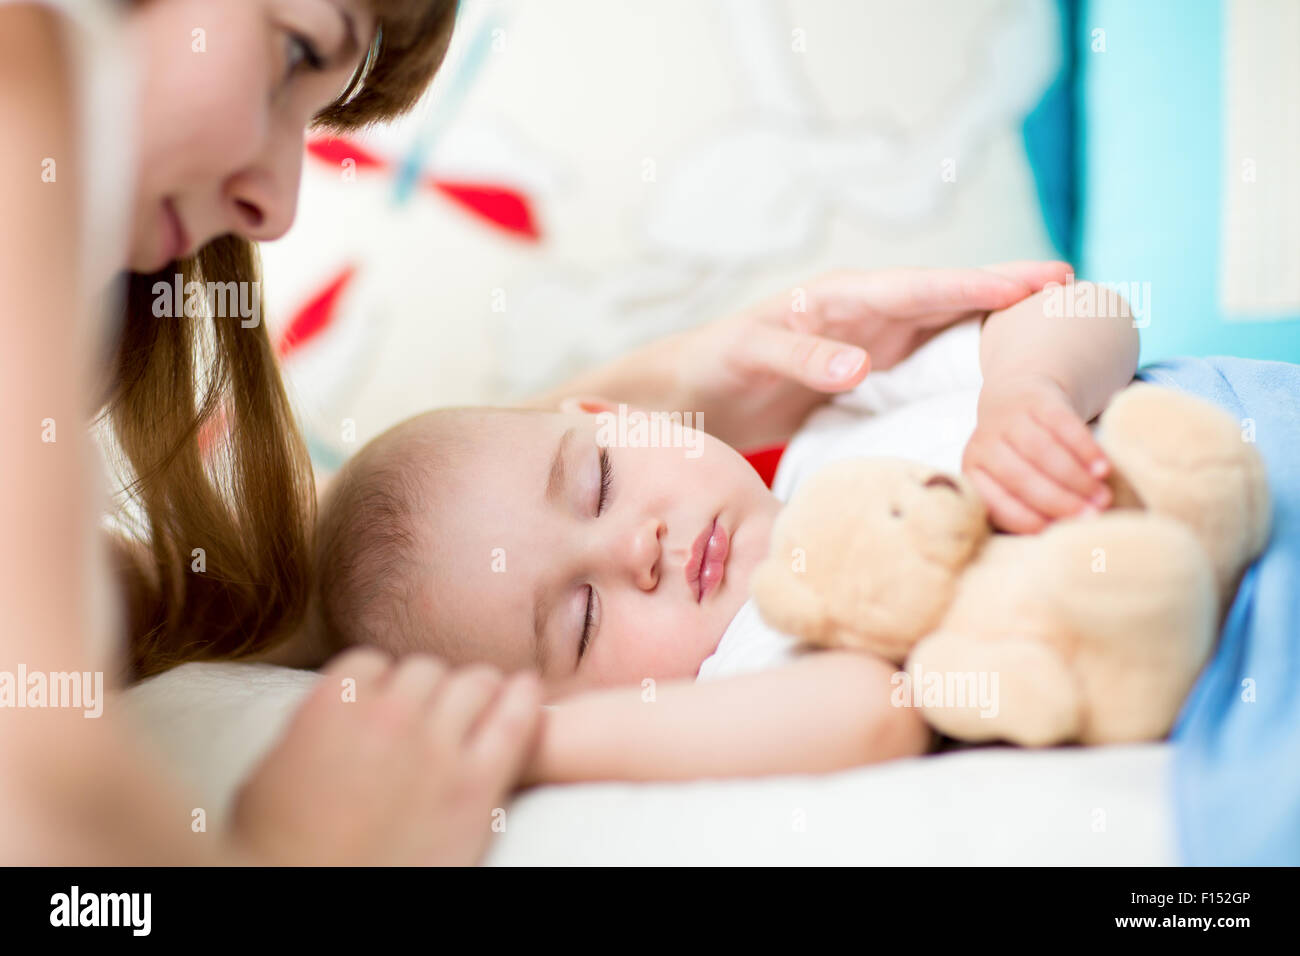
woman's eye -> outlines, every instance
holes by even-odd
[[[602,448],[600,452],[600,487],[596,515],[600,515],[604,509],[612,483],[612,467],[607,449]]]
[[[286,61],[285,78],[287,82],[303,65],[312,70],[319,70],[323,68],[324,61],[311,41],[300,34],[289,32],[286,35]]]

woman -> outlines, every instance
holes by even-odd
[[[254,242],[282,236],[294,218],[306,126],[345,130],[397,115],[414,104],[443,58],[454,12],[453,0],[149,0],[0,0],[0,122],[16,145],[0,156],[0,200],[8,225],[0,241],[0,429],[8,452],[0,480],[0,602],[8,621],[0,641],[0,671],[153,674],[183,661],[263,657],[297,626],[303,614],[314,498],[310,467],[284,395],[264,327],[219,314],[170,315],[152,292],[157,281],[235,282],[246,293],[258,276]],[[192,839],[191,816],[162,775],[147,766],[110,706],[98,721],[66,708],[8,710],[0,740],[0,859],[26,862],[470,862],[489,840],[492,809],[505,801],[539,720],[536,681],[477,669],[454,673],[427,657],[393,662],[371,653],[338,659],[242,792],[228,843]],[[650,347],[570,386],[647,404],[699,409],[726,439],[744,444],[783,437],[826,392],[853,386],[867,373],[866,344],[886,366],[941,326],[970,312],[1006,306],[1061,274],[1059,267],[1028,265],[989,271],[848,274],[808,285],[805,310],[784,299]],[[97,462],[80,426],[97,411],[129,492],[112,542],[116,588],[102,588]],[[110,319],[96,321],[91,302],[109,288]],[[741,423],[760,420],[772,426],[765,434],[745,432]],[[97,63],[116,50],[131,50],[130,62]],[[126,667],[121,667],[119,623],[126,619]]]

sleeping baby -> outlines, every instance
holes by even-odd
[[[944,472],[965,471],[995,516],[1052,518],[1106,507],[1105,461],[1085,425],[1133,375],[1137,334],[1123,308],[1082,321],[1046,317],[1040,293],[1005,311],[949,328],[892,369],[871,373],[859,387],[817,410],[787,445],[770,490],[740,452],[673,419],[646,442],[645,431],[627,427],[628,408],[598,401],[572,402],[560,411],[495,408],[437,409],[402,423],[370,442],[340,471],[323,505],[319,537],[315,638],[322,653],[370,643],[398,654],[426,651],[452,663],[539,671],[551,702],[527,780],[660,779],[821,771],[925,752],[935,741],[916,709],[891,705],[892,665],[866,654],[843,651],[800,652],[794,640],[764,625],[749,595],[749,578],[767,552],[771,530],[782,503],[809,474],[833,460],[872,454],[910,458]]]

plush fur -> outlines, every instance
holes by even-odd
[[[942,733],[967,741],[1005,740],[1028,746],[1146,740],[1165,736],[1212,647],[1224,609],[1246,565],[1263,550],[1271,519],[1264,464],[1237,421],[1195,396],[1137,383],[1117,395],[1101,418],[1098,437],[1112,464],[1113,506],[1102,515],[1058,521],[1038,535],[992,534],[981,500],[965,478],[897,459],[863,459],[833,464],[807,481],[778,518],[768,557],[757,570],[752,587],[760,611],[771,625],[816,646],[868,650],[906,667],[930,723]],[[956,692],[966,675],[996,676],[996,707],[988,707]],[[947,696],[935,692],[936,680],[950,682]]]

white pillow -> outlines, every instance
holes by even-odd
[[[165,763],[198,800],[196,806],[205,809],[209,832],[223,827],[237,788],[280,735],[295,711],[321,676],[314,672],[261,664],[219,663],[190,663],[139,683],[122,695],[128,715],[157,746]]]

